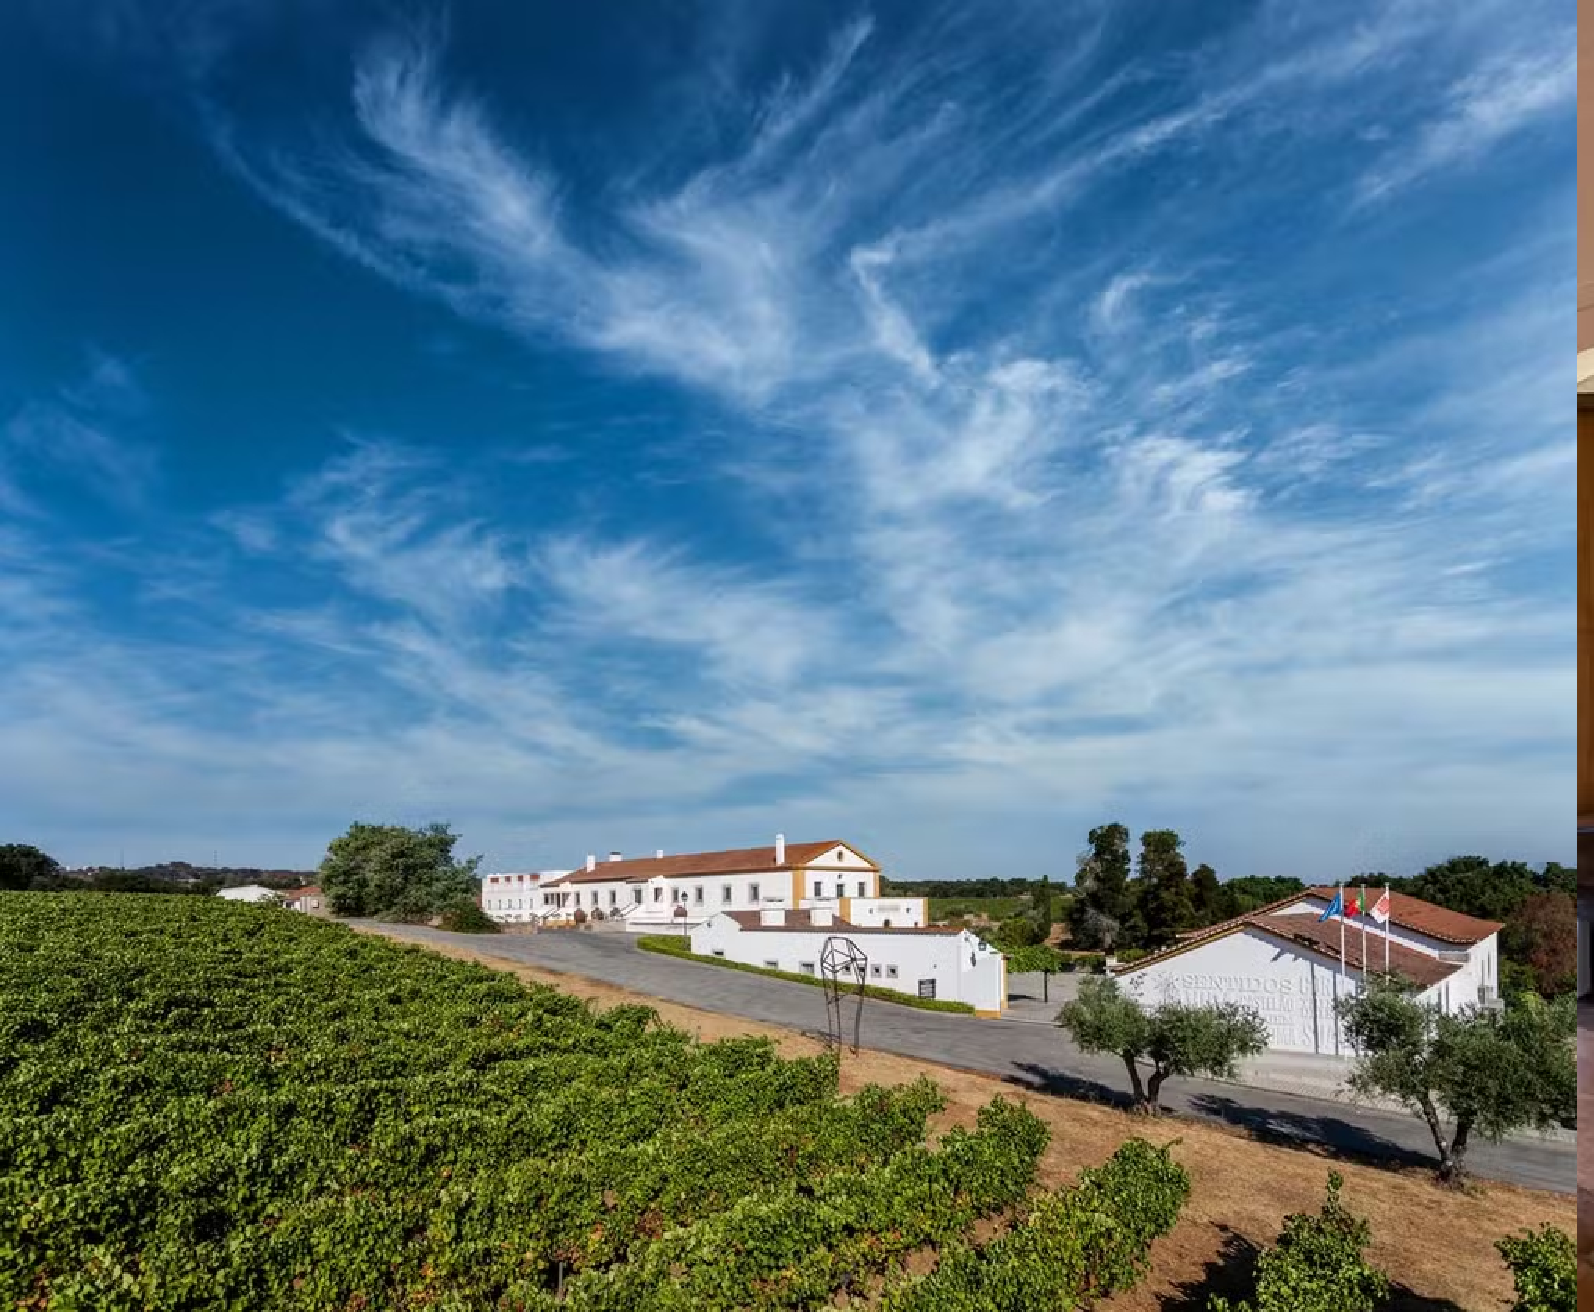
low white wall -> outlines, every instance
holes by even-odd
[[[723,955],[727,960],[795,973],[820,974],[820,954],[830,933],[853,940],[868,957],[868,984],[918,996],[924,984],[933,984],[934,998],[966,1002],[980,1012],[999,1013],[1005,1006],[1005,968],[999,954],[984,946],[972,934],[923,934],[836,927],[834,931],[818,930],[743,929],[727,916],[716,916],[689,931],[693,951],[702,955]]]

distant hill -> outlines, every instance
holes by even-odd
[[[316,872],[245,867],[196,866],[181,860],[128,868],[101,866],[65,870],[45,881],[54,889],[86,888],[113,891],[180,892],[208,893],[224,887],[255,884],[275,889],[294,889],[313,883]]]

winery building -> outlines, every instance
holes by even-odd
[[[1496,1006],[1498,995],[1498,925],[1397,893],[1390,894],[1389,920],[1382,925],[1368,917],[1321,919],[1336,894],[1333,888],[1312,888],[1246,915],[1188,935],[1170,947],[1114,971],[1124,991],[1147,1007],[1170,1001],[1192,1004],[1237,1003],[1256,1008],[1267,1022],[1270,1050],[1353,1057],[1335,1008],[1336,1001],[1362,990],[1365,979],[1386,970],[1412,983],[1421,998],[1451,1014],[1467,1006]]]
[[[688,932],[722,911],[759,911],[765,908],[823,911],[857,928],[918,928],[928,924],[927,899],[880,897],[880,867],[855,847],[838,839],[790,844],[779,834],[771,846],[669,855],[660,850],[650,857],[624,858],[616,851],[604,862],[589,854],[583,867],[541,882],[536,892],[538,921],[544,924],[614,922],[635,933]]]

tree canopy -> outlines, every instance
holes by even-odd
[[[1254,1009],[1234,1004],[1195,1006],[1170,1002],[1148,1011],[1122,992],[1114,979],[1091,978],[1081,982],[1077,997],[1062,1007],[1056,1020],[1084,1053],[1114,1053],[1124,1061],[1136,1109],[1152,1114],[1160,1112],[1160,1091],[1166,1079],[1174,1075],[1231,1078],[1239,1058],[1259,1054],[1267,1045],[1265,1020]],[[1151,1063],[1150,1077],[1142,1081],[1140,1062]]]
[[[1520,1128],[1548,1129],[1576,1115],[1575,1011],[1571,998],[1548,1002],[1530,993],[1517,996],[1502,1012],[1471,1008],[1450,1015],[1415,998],[1406,986],[1394,980],[1373,980],[1366,991],[1337,1003],[1349,1042],[1361,1055],[1349,1082],[1354,1092],[1398,1098],[1425,1122],[1436,1146],[1441,1181],[1458,1184],[1465,1176],[1467,1148],[1475,1134],[1494,1140]]]
[[[436,823],[420,828],[356,823],[343,835],[333,841],[319,870],[320,883],[331,909],[340,915],[416,920],[429,918],[465,899],[475,900],[478,890],[475,872],[479,857],[459,862],[452,853],[458,838],[446,824]]]
[[[35,879],[48,881],[60,873],[60,865],[56,860],[37,847],[27,844],[0,844],[0,890],[26,890]]]

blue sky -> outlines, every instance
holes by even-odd
[[[43,0],[0,13],[0,833],[78,863],[167,859],[309,865],[350,821],[452,821],[491,868],[569,867],[586,855],[844,836],[902,875],[1068,874],[1092,824],[1174,827],[1224,875],[1408,870],[1455,852],[1569,859],[1574,765],[1573,4],[921,4],[405,5],[308,0]]]

